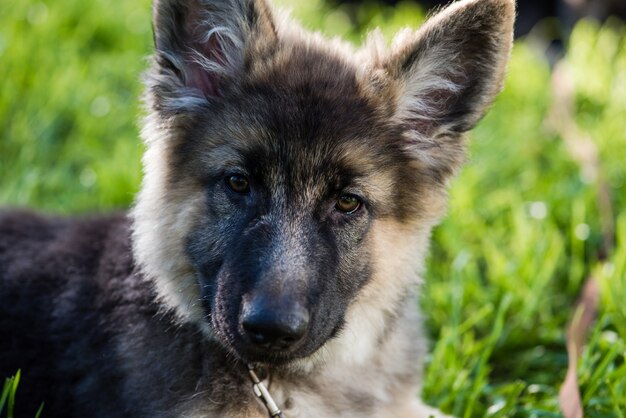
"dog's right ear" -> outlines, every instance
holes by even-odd
[[[515,13],[515,0],[459,0],[430,19],[417,32],[405,31],[396,38],[393,50],[382,65],[385,74],[397,89],[395,98],[396,118],[407,128],[403,144],[430,170],[433,177],[443,182],[455,171],[464,159],[464,147],[463,134],[475,126],[502,87],[505,70],[512,44]]]
[[[244,62],[253,42],[256,49],[264,45],[269,45],[276,41],[276,32],[270,10],[264,0],[155,0],[153,6],[153,25],[156,54],[155,55],[158,75],[167,77],[167,85],[153,85],[153,92],[175,99],[175,88],[186,90],[183,98],[209,99],[222,96],[225,89],[238,80],[244,70]],[[177,103],[182,105],[185,101],[178,97]]]

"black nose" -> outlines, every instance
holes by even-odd
[[[286,307],[274,308],[266,306],[262,303],[253,303],[244,305],[241,322],[246,334],[252,343],[262,348],[267,349],[284,350],[290,348],[303,339],[307,332],[309,320],[309,315],[307,310],[298,305]]]

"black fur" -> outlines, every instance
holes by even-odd
[[[20,368],[22,377],[17,394],[16,418],[33,417],[41,402],[45,402],[43,418],[95,417],[141,417],[176,416],[176,407],[202,391],[211,399],[219,417],[219,408],[243,407],[251,401],[243,366],[234,362],[219,346],[206,340],[194,327],[176,324],[170,312],[161,311],[149,284],[134,267],[129,244],[129,222],[124,215],[70,221],[22,212],[5,212],[0,215],[0,327],[0,376],[11,376]]]

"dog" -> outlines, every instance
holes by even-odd
[[[22,369],[17,410],[29,417],[44,402],[43,417],[190,417],[259,418],[277,415],[292,418],[358,417],[401,418],[443,416],[418,400],[425,344],[416,297],[431,230],[444,215],[447,184],[464,160],[464,135],[478,122],[501,88],[512,42],[515,0],[460,0],[431,18],[418,31],[402,30],[389,47],[375,31],[360,49],[304,30],[262,0],[154,0],[153,11],[155,53],[145,77],[144,178],[131,212],[72,220],[7,209],[0,216],[0,375],[8,376]]]

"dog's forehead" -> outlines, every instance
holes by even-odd
[[[294,48],[287,58],[253,72],[244,87],[244,93],[249,100],[249,106],[263,109],[259,114],[265,129],[274,137],[270,138],[277,151],[290,155],[301,163],[317,164],[321,161],[347,164],[346,154],[352,154],[351,161],[378,158],[388,137],[394,135],[388,109],[378,97],[373,97],[365,82],[359,79],[355,66],[340,58],[314,48]]]

